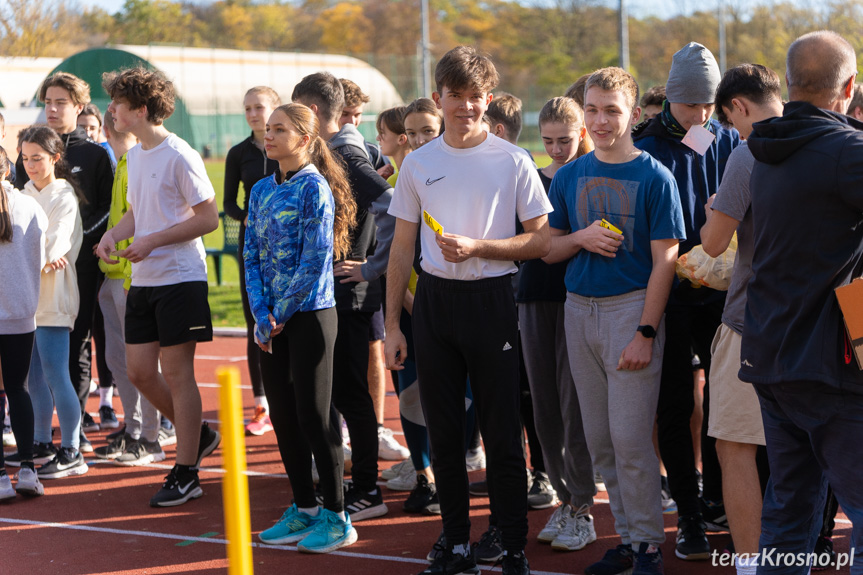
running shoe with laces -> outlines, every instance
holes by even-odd
[[[379,445],[378,450],[379,459],[391,461],[400,461],[405,460],[410,457],[410,453],[407,448],[398,443],[394,437],[391,429],[379,425],[377,431]]]
[[[403,506],[404,511],[410,513],[440,514],[441,513],[439,500],[435,484],[429,481],[425,475],[415,475],[416,479],[416,486],[411,492]]]
[[[81,429],[82,433],[85,432],[94,432],[100,430],[100,426],[87,411],[82,412]]]
[[[434,560],[430,566],[418,575],[455,575],[459,574],[468,575],[475,575],[479,573],[473,553],[470,552],[469,544],[460,545],[458,550],[448,547],[442,547]],[[435,547],[439,546],[436,542]]]
[[[40,479],[54,479],[85,474],[89,471],[89,467],[85,462],[81,451],[65,447],[61,447],[59,451],[51,461],[43,465],[38,469],[37,474]]]
[[[125,452],[128,443],[134,441],[130,435],[124,434],[111,440],[108,445],[99,447],[94,449],[94,454],[96,458],[111,460],[118,458]]]
[[[79,445],[78,450],[84,453],[93,453],[94,449],[91,442],[85,434],[83,428],[79,435]]]
[[[255,436],[261,436],[268,432],[273,431],[273,427],[267,411],[263,406],[259,405],[255,407],[255,412],[252,418],[245,427],[247,434]]]
[[[407,459],[381,471],[380,475],[382,479],[387,480],[395,479],[404,473],[406,468],[410,469],[413,473],[414,470],[413,465],[410,459]]]
[[[165,478],[163,485],[157,493],[150,499],[150,507],[166,507],[177,506],[185,503],[194,498],[198,498],[202,496],[203,492],[200,486],[197,470],[190,470],[188,474],[181,478],[179,476],[178,469],[176,464]]]
[[[551,484],[547,473],[540,471],[532,471],[528,473],[532,478],[527,498],[530,509],[539,510],[551,507],[558,503],[558,499],[556,493]]]
[[[557,507],[548,520],[544,528],[539,533],[537,537],[538,541],[542,543],[552,543],[566,524],[567,519],[572,514],[572,507],[568,504],[564,504]]]
[[[488,529],[474,546],[474,555],[477,561],[489,563],[496,563],[504,554],[500,530],[495,526],[490,525]]]
[[[394,467],[398,467],[400,474],[392,478],[387,481],[387,488],[393,491],[412,491],[417,485],[417,474],[411,461],[408,459]]]
[[[596,541],[596,535],[593,518],[589,513],[589,506],[585,503],[576,511],[571,511],[570,516],[566,518],[565,524],[551,544],[553,549],[561,551],[574,551],[582,549],[587,545]]]
[[[442,530],[437,540],[425,558],[431,563],[432,563],[440,557],[442,556],[446,549],[446,539],[443,530]]]
[[[634,567],[631,575],[664,575],[664,571],[663,560],[661,550],[656,546],[643,542],[639,545],[639,549],[635,556]]]
[[[384,503],[380,487],[376,486],[372,493],[366,492],[357,488],[355,484],[351,484],[345,493],[344,506],[345,510],[351,517],[351,521],[359,521],[385,515],[388,511],[388,506]]]
[[[163,426],[159,428],[158,437],[158,441],[160,445],[164,447],[169,445],[173,445],[177,443],[176,432],[172,425],[169,429],[169,427],[163,427]]]
[[[469,483],[469,494],[473,496],[484,497],[489,497],[488,486],[487,480],[483,479],[484,480]]]
[[[124,453],[114,460],[115,464],[121,466],[139,466],[164,461],[166,456],[158,441],[149,442],[142,438],[136,441],[130,441],[127,445]]]
[[[39,480],[36,471],[29,467],[23,466],[18,473],[16,477],[16,491],[22,495],[33,496],[40,496],[44,494],[44,488],[42,484]]]
[[[8,500],[16,498],[16,492],[12,485],[11,480],[7,473],[4,470],[0,476],[0,501]]]
[[[126,433],[126,425],[124,424],[114,431],[106,435],[106,440],[110,442]]]
[[[352,525],[349,514],[345,513],[346,518],[344,522],[337,513],[327,509],[321,509],[320,513],[311,533],[298,543],[297,548],[300,552],[315,553],[327,553],[352,544],[356,542],[358,538],[357,532]]]
[[[598,471],[595,471],[594,476],[594,481],[597,491],[606,492],[607,490],[605,482],[601,475]]]
[[[120,424],[116,416],[115,411],[111,406],[104,405],[99,407],[100,425],[101,429],[105,430],[108,429],[114,429],[119,428]]]
[[[630,544],[621,544],[614,548],[607,550],[601,560],[587,567],[584,571],[585,575],[620,575],[626,573],[631,573],[634,562],[634,553]]]
[[[821,571],[825,570],[829,567],[834,567],[836,564],[836,553],[834,549],[832,538],[820,534],[816,541],[814,551],[815,559],[810,570],[815,571]]]
[[[502,573],[505,575],[530,575],[530,571],[529,564],[525,556],[523,551],[515,553],[511,553],[507,551],[502,555]]]
[[[468,449],[465,457],[466,467],[468,472],[486,469],[486,456],[484,451],[481,446],[474,449]]]
[[[48,463],[56,456],[58,449],[53,443],[46,443],[34,442],[33,453],[33,462],[37,465],[42,465]],[[19,451],[5,456],[5,464],[8,466],[17,467],[21,467],[21,456]]]
[[[209,427],[208,422],[203,422],[201,428],[201,433],[198,452],[198,458],[195,467],[199,468],[204,457],[206,457],[212,453],[218,446],[222,437],[219,432]]]
[[[722,502],[713,502],[700,497],[699,501],[702,517],[706,525],[706,531],[711,532],[720,532],[729,531],[729,527],[724,505]]]
[[[261,532],[258,538],[263,542],[269,544],[283,544],[301,541],[313,531],[315,524],[321,516],[319,509],[319,514],[314,517],[306,513],[299,510],[295,503],[284,512],[279,520],[270,528]]]
[[[686,560],[705,560],[709,558],[710,554],[710,546],[706,536],[706,526],[700,514],[698,513],[692,515],[678,518],[678,529],[676,541],[675,555],[679,558]]]

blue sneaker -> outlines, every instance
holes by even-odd
[[[298,551],[313,553],[327,553],[352,544],[357,541],[358,535],[351,523],[350,517],[346,514],[346,520],[342,521],[338,514],[326,509],[322,509],[319,521],[317,521],[312,532],[297,545]]]
[[[295,503],[284,512],[282,516],[273,527],[263,531],[259,534],[259,539],[263,542],[269,544],[278,544],[293,543],[301,540],[312,533],[321,516],[320,511],[317,517],[312,517],[306,513],[299,511]]]
[[[660,549],[645,542],[641,542],[639,548],[635,556],[635,565],[631,575],[664,575],[664,571],[662,554]]]

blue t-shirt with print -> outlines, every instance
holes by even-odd
[[[683,215],[676,183],[670,171],[647,153],[643,153],[635,159],[621,164],[610,164],[598,160],[593,152],[561,168],[554,177],[549,194],[554,210],[549,216],[550,227],[569,232],[584,229],[595,221],[605,219],[622,231],[623,239],[614,259],[582,249],[568,263],[565,280],[567,291],[586,297],[606,297],[619,295],[646,288],[652,269],[651,241],[663,239],[685,239]]]

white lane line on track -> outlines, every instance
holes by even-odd
[[[214,361],[240,362],[247,360],[247,356],[228,356],[208,355],[199,354],[195,355],[195,360]]]
[[[221,384],[215,383],[197,383],[197,386],[203,388],[219,388]],[[252,387],[248,385],[240,385],[240,389],[252,389]]]
[[[0,523],[14,524],[92,532],[106,534],[127,535],[183,541],[190,541],[224,545],[229,542],[225,539],[207,538],[184,535],[121,529],[83,525],[72,525],[54,522],[45,522],[32,520],[5,518],[0,517]],[[335,551],[330,555],[375,560],[428,565],[427,560],[416,558],[400,557],[343,551]],[[256,548],[293,551],[297,550],[296,546],[278,545],[268,545],[252,541],[251,546]],[[534,575],[567,575],[562,573],[537,571],[533,570]],[[482,570],[500,572],[501,568],[491,568],[482,566]]]

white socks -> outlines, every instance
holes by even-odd
[[[757,565],[758,563],[757,558],[753,557],[745,559],[736,556],[735,560],[735,564],[737,575],[756,575]]]
[[[113,386],[111,387],[99,387],[100,401],[100,407],[105,406],[109,407],[113,407],[112,404],[113,390],[114,390]]]
[[[320,507],[316,506],[317,507],[309,508],[298,508],[299,511],[305,513],[310,516],[313,517],[317,517],[320,512]]]
[[[269,407],[268,402],[266,396],[257,396],[254,398],[255,404],[255,406],[259,406],[263,407],[266,411],[268,414],[269,412]]]

